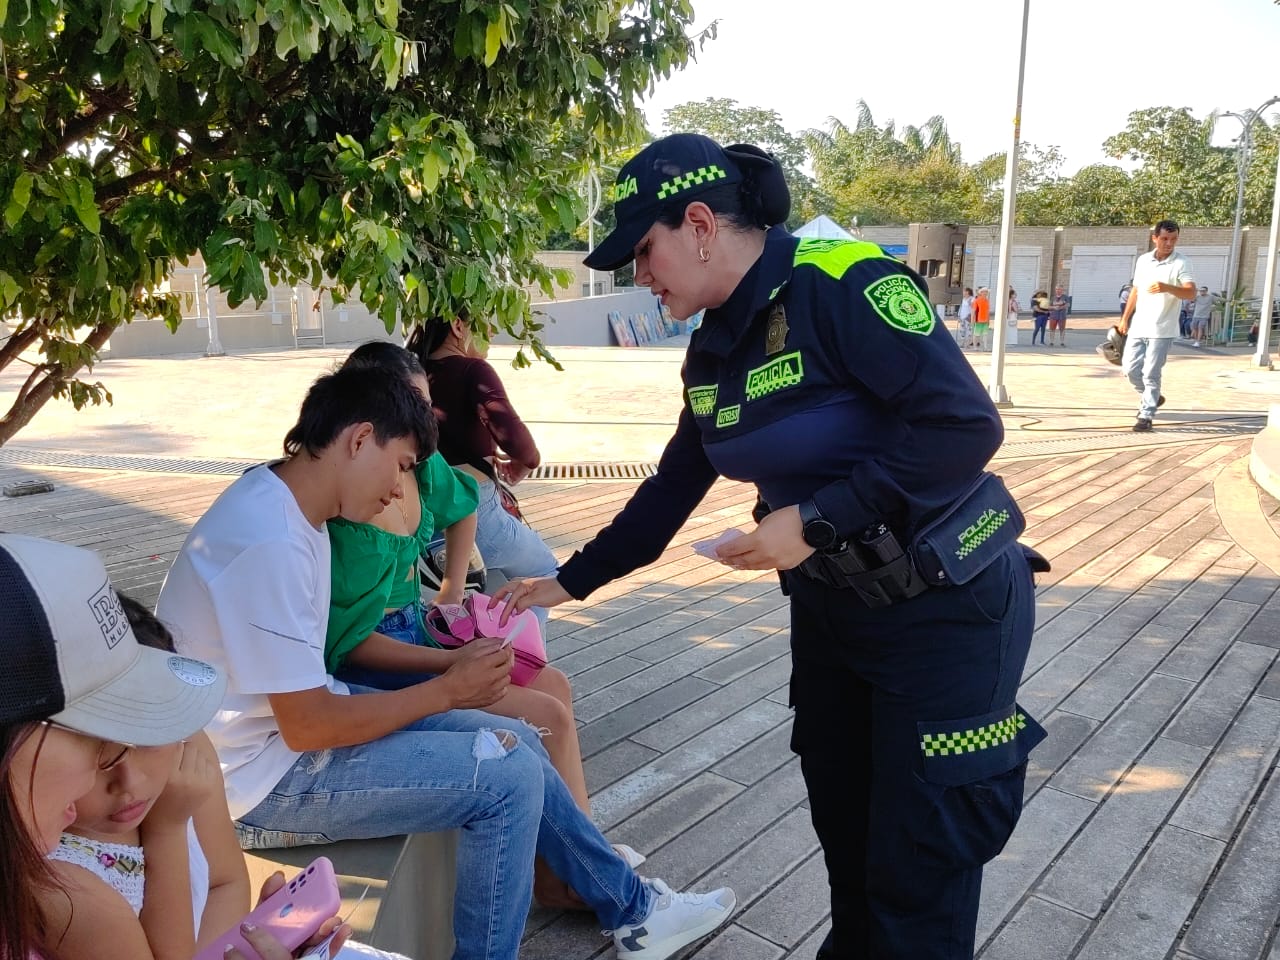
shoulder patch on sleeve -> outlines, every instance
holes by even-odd
[[[926,336],[933,331],[936,320],[933,309],[910,278],[904,274],[894,274],[876,279],[864,289],[864,294],[875,312],[892,327],[910,333]]]
[[[816,238],[804,238],[799,241],[794,257],[794,266],[810,265],[823,271],[836,280],[840,280],[850,267],[864,260],[873,259],[887,259],[883,251],[878,245],[869,242]]]

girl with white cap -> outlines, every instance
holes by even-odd
[[[0,533],[0,658],[6,667],[0,671],[0,850],[0,960],[62,960],[59,932],[64,929],[67,899],[46,858],[76,815],[76,801],[91,789],[99,772],[116,767],[133,748],[177,742],[198,732],[220,707],[226,680],[208,663],[139,646],[100,559],[90,551],[42,539]],[[288,951],[253,931],[252,941],[263,960],[286,960]]]

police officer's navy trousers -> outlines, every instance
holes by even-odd
[[[1013,547],[965,586],[933,590],[888,608],[870,609],[850,590],[833,589],[793,571],[784,575],[791,594],[793,671],[791,693],[796,714],[791,748],[800,756],[815,828],[822,844],[831,886],[833,960],[971,960],[983,865],[1002,850],[1021,812],[1027,753],[1045,734],[1014,702],[1035,624],[1032,576],[1020,547]]]

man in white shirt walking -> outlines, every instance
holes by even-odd
[[[1137,419],[1133,427],[1134,432],[1151,432],[1156,409],[1165,401],[1160,392],[1162,370],[1174,338],[1179,334],[1180,301],[1196,299],[1196,286],[1189,261],[1175,250],[1181,229],[1174,220],[1158,221],[1152,232],[1153,249],[1139,258],[1135,266],[1133,285],[1124,307],[1118,328],[1119,332],[1127,335],[1121,366],[1140,397]]]

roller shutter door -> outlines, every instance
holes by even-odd
[[[1010,284],[1017,293],[1024,313],[1030,312],[1030,297],[1040,286],[1040,273],[1041,253],[1038,247],[1015,247],[1010,256]],[[973,285],[975,289],[985,286],[992,291],[991,301],[993,310],[996,302],[995,288],[998,271],[998,246],[994,252],[990,245],[979,245],[973,249],[974,263]]]
[[[1136,251],[1130,246],[1087,246],[1079,245],[1072,250],[1069,292],[1072,298],[1072,312],[1119,312],[1121,308],[1118,295],[1121,288],[1131,280]]]
[[[1207,285],[1211,292],[1225,290],[1226,275],[1229,247],[1225,245],[1217,246],[1188,246],[1184,247],[1180,245],[1177,249],[1190,261],[1194,278],[1197,285]]]

